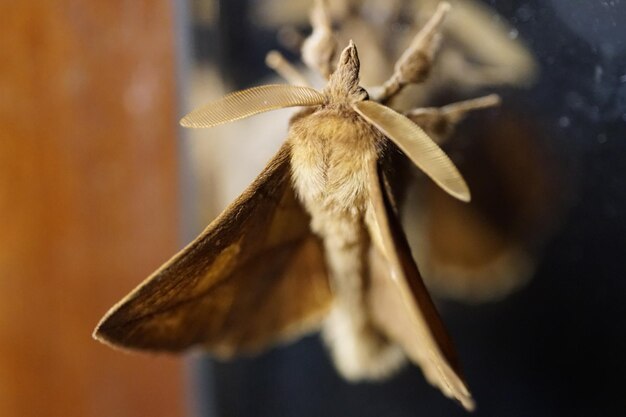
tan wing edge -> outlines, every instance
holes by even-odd
[[[419,365],[428,381],[439,388],[446,396],[456,399],[468,410],[473,410],[475,406],[471,395],[462,377],[452,342],[424,285],[386,191],[386,187],[378,171],[378,164],[373,162],[369,175],[371,205],[367,217],[367,221],[373,243],[371,257],[371,287],[369,298],[373,318],[387,336],[401,346],[411,361]]]

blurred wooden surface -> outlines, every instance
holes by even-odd
[[[173,23],[173,2],[166,0],[60,0],[56,1],[4,2],[0,8],[0,295],[0,416],[40,417],[131,416],[184,416],[179,359],[128,355],[104,346],[91,339],[91,331],[107,309],[177,249],[178,202]]]

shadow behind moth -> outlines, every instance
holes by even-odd
[[[420,367],[429,382],[470,410],[474,403],[460,372],[453,346],[423,283],[399,223],[384,156],[398,149],[444,190],[461,201],[470,201],[469,188],[450,159],[413,121],[371,98],[359,84],[359,62],[355,45],[351,43],[343,51],[324,91],[288,85],[268,85],[234,93],[189,113],[180,123],[189,127],[209,127],[273,109],[296,106],[305,107],[292,117],[286,142],[251,185],[192,242],[110,310],[100,322],[94,334],[101,341],[126,348],[176,352],[199,345],[221,358],[258,351],[272,345],[296,339],[320,328],[338,371],[349,380],[381,379],[394,373],[407,358]]]

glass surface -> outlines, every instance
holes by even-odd
[[[531,281],[498,302],[470,303],[438,299],[439,310],[455,341],[468,383],[478,404],[476,416],[619,416],[626,410],[626,266],[623,258],[626,246],[626,2],[622,1],[490,1],[483,2],[493,9],[493,20],[504,19],[514,27],[508,36],[525,41],[539,66],[538,76],[531,86],[493,86],[468,93],[444,88],[431,104],[440,104],[495,91],[503,97],[502,109],[474,116],[461,125],[462,133],[447,148],[462,169],[471,172],[485,149],[497,149],[493,159],[515,167],[527,194],[541,193],[526,227],[533,232],[523,237],[536,264]],[[386,383],[348,384],[337,375],[319,338],[315,334],[289,346],[280,347],[258,357],[217,364],[203,376],[214,383],[215,391],[206,395],[215,399],[219,415],[236,417],[293,416],[464,416],[466,412],[428,385],[417,368],[411,365]],[[277,41],[279,27],[261,21],[259,10],[266,6],[264,1],[226,0],[216,3],[194,3],[195,71],[214,71],[215,90],[229,91],[266,82],[271,73],[263,64],[266,52],[279,48],[292,60],[296,56]],[[244,178],[230,191],[200,178],[199,184],[208,184],[220,200],[213,207],[202,206],[207,218],[213,217],[250,178]],[[513,197],[486,210],[505,224],[523,201]],[[239,145],[237,152],[223,152],[220,157],[238,159],[222,162],[235,168],[244,165],[256,148]],[[480,181],[500,181],[500,173],[494,171],[491,175],[477,174]],[[276,141],[263,151],[260,164],[269,157]],[[307,31],[306,20],[298,20],[293,26]],[[523,152],[534,155],[531,159],[515,162]],[[218,138],[238,143],[240,137]],[[506,145],[494,148],[500,136]]]

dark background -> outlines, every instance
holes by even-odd
[[[476,416],[622,416],[626,411],[626,307],[626,66],[626,3],[622,1],[486,1],[512,24],[533,51],[541,69],[539,80],[528,90],[500,90],[505,106],[531,120],[541,133],[541,145],[559,168],[561,186],[554,190],[566,204],[555,224],[555,232],[543,247],[534,279],[525,287],[502,301],[480,305],[440,302],[440,309],[458,348],[468,383],[478,403]],[[245,359],[226,364],[204,362],[206,391],[206,409],[219,410],[219,415],[236,417],[253,416],[465,416],[465,411],[427,384],[417,368],[407,368],[388,383],[350,385],[337,376],[317,335],[253,359]],[[279,47],[272,32],[259,29],[246,16],[251,1],[224,0],[220,2],[218,23],[214,28],[196,26],[196,58],[201,61],[218,57],[217,62],[230,88],[243,88],[258,80],[267,71],[262,64],[265,51]]]

